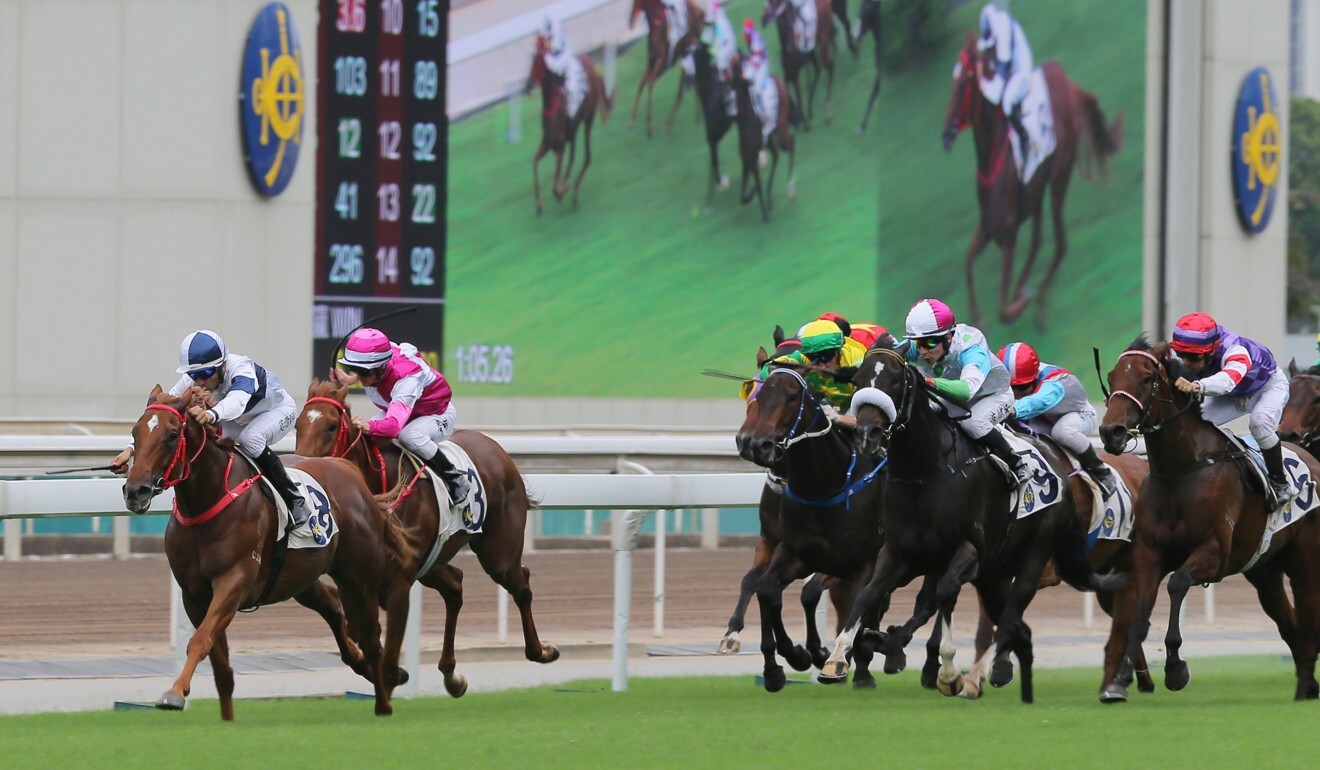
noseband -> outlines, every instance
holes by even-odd
[[[1114,389],[1107,400],[1111,400],[1116,396],[1122,396],[1134,402],[1140,410],[1135,428],[1129,429],[1129,433],[1145,435],[1153,434],[1184,413],[1198,400],[1189,396],[1187,404],[1173,414],[1153,424],[1148,423],[1150,413],[1156,400],[1173,405],[1173,398],[1158,398],[1161,383],[1169,383],[1170,390],[1173,390],[1172,385],[1166,376],[1163,364],[1156,356],[1146,350],[1127,350],[1119,355],[1120,362],[1126,356],[1139,356],[1147,359],[1155,365],[1155,376],[1149,397],[1144,400],[1125,390]]]
[[[809,401],[816,403],[815,395],[811,394],[810,389],[804,377],[794,369],[784,367],[773,369],[766,377],[766,381],[775,374],[785,373],[793,377],[800,384],[801,388],[798,411],[795,419],[786,436],[778,443],[779,447],[786,450],[795,443],[810,438],[821,436],[829,433],[832,428],[832,423],[829,419],[825,419],[825,427],[821,430],[813,432],[808,429],[810,425],[803,427],[802,422],[806,405]],[[811,421],[812,426],[824,413],[818,407]],[[803,432],[798,433],[799,428],[803,428]]]
[[[913,395],[914,391],[913,377],[914,373],[905,356],[891,349],[885,348],[879,348],[877,352],[897,360],[903,371],[902,381],[903,389],[889,425],[879,430],[883,442],[887,445],[893,432],[905,430],[910,419],[915,399]],[[871,385],[874,390],[880,390]],[[887,393],[880,391],[887,397]]]

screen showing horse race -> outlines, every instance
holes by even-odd
[[[318,75],[318,129],[313,374],[324,376],[337,341],[363,322],[408,309],[387,321],[391,334],[412,343],[432,362],[439,365],[444,338],[446,143],[444,46],[447,34],[446,4],[436,0],[323,0],[320,4]]]
[[[449,184],[445,371],[465,395],[733,397],[738,385],[698,375],[704,367],[750,376],[778,324],[790,334],[825,311],[902,332],[908,308],[925,296],[943,299],[961,321],[981,327],[994,351],[1015,340],[1030,342],[1044,360],[1085,374],[1093,345],[1112,352],[1141,332],[1147,2],[1143,0],[952,2],[945,0],[731,0],[484,0],[450,7]]]

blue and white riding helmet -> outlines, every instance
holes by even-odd
[[[197,330],[187,335],[180,344],[178,373],[183,374],[220,366],[226,359],[227,351],[224,341],[217,333],[207,330]]]

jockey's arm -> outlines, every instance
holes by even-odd
[[[382,417],[369,422],[369,430],[372,435],[387,438],[395,438],[410,419],[414,408],[424,389],[421,375],[417,374],[402,378],[392,387],[389,406]]]
[[[230,377],[229,389],[223,399],[209,410],[214,414],[217,423],[236,419],[244,414],[250,401],[257,389],[257,379],[255,369],[251,361],[245,359],[241,364],[235,365],[228,373]]]
[[[1247,374],[1252,365],[1249,353],[1242,345],[1233,345],[1224,352],[1221,370],[1216,373],[1198,381],[1202,394],[1208,397],[1212,397],[1225,395],[1234,389]]]
[[[1019,420],[1029,420],[1042,414],[1062,402],[1065,392],[1063,385],[1054,381],[1043,383],[1037,393],[1015,400],[1015,411]]]

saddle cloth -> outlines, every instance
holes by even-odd
[[[1010,501],[1010,507],[1016,510],[1016,518],[1021,519],[1057,504],[1062,496],[1062,480],[1035,446],[1021,437],[1001,426],[996,426],[994,430],[999,430],[1004,435],[1013,451],[1022,456],[1032,472],[1032,478],[1025,484],[1018,487]],[[1010,484],[1016,484],[1016,479],[1003,461],[993,455],[989,455],[992,461],[1011,479]]]
[[[292,549],[319,548],[328,545],[338,531],[327,493],[321,483],[309,474],[295,468],[286,467],[286,473],[298,488],[309,509],[309,521],[289,532],[287,547]],[[269,497],[274,501],[278,512],[277,537],[288,528],[292,519],[289,509],[271,481],[262,474],[260,481]],[[260,474],[259,470],[253,460],[242,453],[236,452],[241,456]],[[317,530],[313,530],[313,524],[317,524]]]
[[[1243,573],[1251,568],[1269,549],[1273,536],[1320,506],[1316,493],[1315,482],[1311,477],[1309,468],[1294,451],[1285,445],[1282,450],[1284,469],[1295,492],[1295,496],[1283,506],[1277,505],[1258,444],[1251,434],[1238,436],[1220,426],[1220,431],[1236,445],[1248,451],[1253,462],[1250,466],[1257,481],[1265,492],[1268,501],[1272,507],[1262,541],[1255,555],[1243,568]]]
[[[1020,106],[1023,122],[1031,144],[1025,157],[1016,131],[1009,131],[1014,157],[1023,183],[1030,182],[1036,170],[1053,152],[1057,143],[1048,86],[1042,70],[1036,67],[1028,78],[1028,90]]]
[[[1113,540],[1130,541],[1134,518],[1132,494],[1123,477],[1113,465],[1108,465],[1117,484],[1117,492],[1106,499],[1098,484],[1086,473],[1078,459],[1069,452],[1065,452],[1073,469],[1072,475],[1081,478],[1092,490],[1092,516],[1087,535],[1087,549],[1090,550],[1098,540]]]
[[[440,538],[445,541],[454,534],[464,531],[474,534],[481,533],[487,511],[488,500],[481,477],[466,451],[452,441],[444,441],[439,443],[439,448],[456,468],[466,473],[469,481],[469,492],[465,500],[454,501],[450,499],[448,487],[440,476],[432,471],[414,454],[400,445],[406,457],[419,469],[426,468],[429,472],[425,475],[432,481],[437,499],[441,504]]]

